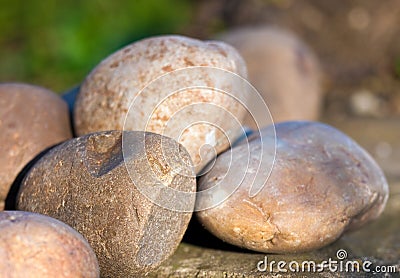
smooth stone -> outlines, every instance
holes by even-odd
[[[262,190],[255,197],[249,197],[248,193],[256,173],[262,145],[273,142],[273,125],[261,130],[261,135],[250,135],[248,144],[241,144],[222,154],[218,157],[213,169],[199,180],[199,191],[218,185],[222,188],[240,187],[225,202],[213,208],[198,212],[197,215],[202,224],[213,234],[228,243],[252,250],[270,253],[302,252],[323,247],[338,239],[345,231],[354,230],[375,219],[382,213],[388,198],[388,184],[381,169],[366,151],[350,138],[334,128],[324,124],[313,122],[284,122],[276,125],[276,154],[273,169]],[[275,151],[264,147],[263,155],[273,157]],[[249,164],[246,168],[246,162],[249,157]],[[231,175],[225,175],[229,170]],[[250,156],[246,153],[250,150]]]
[[[19,173],[28,162],[45,149],[51,146],[71,138],[72,136],[71,127],[66,103],[52,92],[44,88],[32,85],[12,83],[4,83],[0,85],[0,131],[1,129],[0,139],[1,143],[0,148],[0,210],[4,210],[5,200],[12,184]]]
[[[208,162],[215,158],[215,155],[229,148],[231,142],[241,135],[241,125],[247,111],[235,97],[243,100],[245,105],[249,98],[247,90],[241,90],[231,78],[226,76],[219,78],[215,70],[207,70],[203,67],[219,68],[246,77],[247,71],[244,61],[234,48],[222,42],[214,41],[203,41],[181,36],[160,36],[141,40],[125,47],[112,54],[95,67],[82,84],[74,108],[74,123],[76,135],[80,135],[103,130],[143,130],[169,136],[181,143],[189,152],[195,165],[196,174],[200,172]],[[164,76],[161,83],[150,83],[169,72],[170,78]],[[210,89],[205,89],[204,87],[221,89],[228,93]],[[130,110],[130,105],[135,102],[138,106]],[[201,150],[203,145],[209,145],[208,149]],[[193,68],[184,72],[178,71],[186,68]],[[160,96],[165,93],[169,93],[166,98]],[[147,90],[141,91],[145,86]]]
[[[293,34],[286,30],[268,26],[260,26],[234,29],[221,34],[217,38],[234,46],[246,61],[249,80],[258,91],[268,106],[274,122],[294,120],[318,120],[320,113],[323,96],[321,85],[321,71],[317,57],[306,44]],[[251,111],[246,117],[245,124],[256,130],[271,123],[263,117],[253,118],[259,113],[270,113],[267,111]],[[253,105],[249,107],[257,107]]]
[[[67,225],[53,218],[46,216],[34,213],[18,211],[2,211],[0,214],[0,277],[61,277],[65,278],[84,277],[100,277],[98,263],[95,254],[90,246],[84,238],[77,232]]]
[[[312,260],[318,263],[328,259],[337,260],[336,254],[338,250],[343,249],[347,251],[349,257],[342,262],[346,263],[351,260],[355,260],[361,263],[371,261],[371,272],[364,272],[361,268],[359,272],[331,272],[328,268],[317,275],[325,277],[363,277],[374,278],[381,275],[373,271],[375,267],[384,266],[394,266],[398,269],[393,273],[386,273],[387,277],[396,277],[400,269],[400,223],[398,219],[400,212],[400,171],[396,171],[397,163],[400,152],[400,123],[399,119],[344,118],[346,119],[326,118],[326,122],[343,131],[351,137],[375,157],[387,176],[390,191],[388,202],[381,216],[375,221],[369,223],[361,229],[345,234],[332,244],[320,249],[304,253],[288,254],[264,254],[239,248],[222,242],[197,225],[190,225],[183,241],[175,253],[154,272],[149,277],[207,277],[241,277],[246,278],[287,276],[299,278],[308,277],[312,278],[316,277],[316,272],[277,272],[277,262],[282,261],[289,263],[293,261],[299,263]],[[382,141],[390,143],[392,150],[392,155],[383,159],[376,155],[376,145]],[[257,270],[257,264],[267,256],[269,262],[275,261],[273,272],[261,272]],[[188,240],[188,234],[192,235]]]
[[[141,276],[154,269],[173,253],[181,240],[189,222],[194,205],[194,194],[186,200],[172,200],[172,202],[186,202],[188,212],[173,211],[157,205],[140,191],[143,187],[149,189],[157,200],[163,200],[165,187],[190,193],[194,193],[197,188],[190,158],[186,150],[174,140],[157,134],[134,131],[130,132],[108,131],[95,133],[70,140],[52,149],[35,164],[23,181],[18,200],[18,209],[36,212],[51,216],[72,226],[86,238],[93,248],[98,258],[102,277],[124,277]],[[135,180],[142,184],[134,184],[127,169],[134,169]],[[130,152],[123,152],[122,142],[132,142],[136,144],[125,146]],[[146,148],[140,149],[140,141]]]

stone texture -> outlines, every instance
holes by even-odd
[[[32,85],[8,83],[4,83],[0,85],[0,142],[0,210],[4,209],[4,202],[11,186],[15,178],[25,165],[38,154],[48,147],[59,143],[72,137],[70,123],[67,106],[61,99],[52,92],[46,89]]]
[[[274,121],[277,122],[293,120],[315,120],[319,118],[322,98],[321,80],[321,72],[317,58],[307,45],[293,34],[285,30],[267,26],[259,26],[231,30],[219,35],[218,38],[234,46],[244,58],[246,62],[248,70],[249,80],[262,96],[268,106]],[[248,113],[245,124],[255,129],[270,124],[269,120],[266,120],[261,117],[255,122],[252,115]],[[253,109],[252,114],[260,113]],[[268,113],[268,111],[260,111],[263,113]]]
[[[314,260],[318,262],[331,258],[336,261],[336,253],[340,248],[347,251],[349,260],[357,260],[361,262],[369,260],[373,262],[373,267],[380,266],[395,266],[397,269],[395,273],[351,272],[331,272],[327,270],[318,275],[322,277],[380,277],[380,275],[387,277],[397,277],[400,270],[400,233],[400,222],[398,218],[400,211],[400,175],[393,171],[390,161],[395,162],[400,146],[399,138],[400,134],[400,122],[395,119],[361,119],[348,118],[340,120],[327,119],[325,120],[344,131],[359,142],[364,147],[379,161],[388,177],[390,192],[386,208],[378,219],[368,224],[362,229],[345,234],[332,244],[320,249],[309,252],[297,254],[267,254],[269,261],[276,261],[283,260],[287,262],[295,261],[300,263],[305,260]],[[277,277],[316,277],[316,273],[305,272],[295,273],[261,272],[257,270],[257,263],[264,258],[265,254],[261,254],[239,249],[226,244],[212,236],[198,224],[194,225],[189,225],[189,232],[193,233],[190,238],[186,237],[174,255],[169,259],[154,273],[149,277]],[[375,152],[377,143],[383,141],[389,143],[392,150],[391,155],[380,161]]]
[[[270,148],[261,149],[262,144],[271,144],[271,137],[275,135],[271,126],[261,130],[261,136],[250,136],[249,146],[241,144],[218,157],[213,169],[199,180],[199,190],[203,190],[219,185],[223,188],[241,185],[222,205],[196,213],[205,227],[218,237],[229,243],[245,248],[262,252],[275,253],[302,252],[323,247],[335,241],[343,232],[356,229],[375,219],[383,212],[388,196],[388,186],[382,171],[368,153],[346,135],[328,125],[312,122],[284,122],[276,125],[276,156],[272,171],[262,190],[254,198],[248,195],[256,172],[261,151],[266,156],[273,157],[274,153]],[[248,146],[250,151],[249,166],[245,164]]]
[[[62,277],[66,278],[85,277],[99,277],[99,267],[95,254],[85,239],[73,229],[67,225],[55,219],[40,214],[17,211],[2,211],[0,214],[0,276],[12,278],[23,277]]]
[[[24,180],[18,198],[18,209],[46,214],[69,224],[84,236],[92,246],[98,258],[102,277],[124,277],[141,276],[158,266],[175,251],[186,229],[192,212],[182,212],[165,209],[152,203],[139,189],[148,188],[158,200],[163,200],[165,187],[190,193],[195,191],[195,181],[190,158],[186,150],[172,139],[155,134],[136,131],[129,132],[109,131],[95,133],[80,137],[64,143],[51,150],[36,163]],[[191,211],[194,206],[194,194],[185,202]],[[134,184],[127,169],[133,169],[135,182],[139,180],[141,184]],[[122,146],[123,142],[128,150],[124,153]],[[140,149],[141,143],[146,148]],[[171,200],[177,202],[183,200]]]
[[[181,36],[162,36],[145,39],[129,45],[106,58],[87,76],[80,89],[74,109],[74,124],[76,133],[80,135],[103,130],[144,130],[172,137],[182,144],[189,152],[195,165],[197,173],[217,154],[231,146],[229,140],[234,140],[241,134],[240,125],[246,113],[245,109],[235,97],[241,99],[245,105],[248,99],[247,90],[241,90],[229,76],[222,76],[211,69],[192,69],[197,66],[219,68],[246,77],[247,73],[244,61],[234,48],[224,43],[215,41],[201,41]],[[205,143],[213,148],[202,156],[200,149]],[[176,70],[192,67],[191,71],[176,71]],[[159,78],[163,78],[161,83],[152,82]],[[169,73],[170,78],[161,76]],[[134,102],[136,107],[129,110]],[[205,89],[198,86],[212,88]]]

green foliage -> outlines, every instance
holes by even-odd
[[[33,1],[21,0],[0,0],[0,82],[15,81],[28,82],[48,87],[54,90],[65,90],[82,81],[86,74],[101,60],[117,49],[136,40],[153,35],[167,33],[175,33],[189,20],[190,12],[190,0],[128,0],[124,1],[94,0],[81,1],[77,0],[37,0]]]

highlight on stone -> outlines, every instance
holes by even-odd
[[[202,41],[182,36],[160,36],[145,39],[129,45],[107,57],[88,75],[80,88],[74,108],[74,124],[76,133],[80,135],[103,130],[140,130],[159,133],[176,139],[189,151],[198,173],[219,153],[229,148],[232,140],[240,136],[240,128],[245,116],[247,103],[250,97],[247,90],[241,90],[241,84],[227,75],[223,71],[234,73],[244,78],[248,77],[245,62],[234,48],[227,44],[217,41]],[[205,149],[201,150],[202,145],[210,145]],[[133,101],[137,106],[131,107]],[[157,82],[158,77],[163,79]],[[185,123],[183,130],[180,128]]]

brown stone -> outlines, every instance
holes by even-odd
[[[125,277],[140,276],[154,269],[175,251],[187,227],[194,205],[195,179],[190,158],[186,150],[172,139],[157,134],[134,131],[130,132],[109,131],[90,134],[66,142],[52,149],[35,164],[24,180],[18,198],[18,209],[36,212],[51,216],[72,226],[86,238],[93,248],[98,258],[102,277]],[[192,194],[186,200],[176,199],[166,193],[169,188]],[[166,207],[168,201],[176,204],[179,211],[170,210],[154,204],[165,202]]]
[[[32,85],[5,83],[0,85],[0,142],[0,210],[4,210],[4,202],[11,186],[15,178],[25,165],[38,154],[48,147],[59,143],[72,137],[69,117],[66,103],[52,92],[46,89]]]
[[[319,118],[322,98],[322,90],[320,85],[321,72],[317,58],[307,45],[293,34],[285,30],[267,26],[258,26],[260,27],[244,28],[228,31],[220,35],[218,38],[234,46],[244,58],[246,62],[248,70],[249,80],[255,87],[265,101],[272,115],[274,122],[278,122],[292,120],[315,120]],[[255,129],[272,123],[262,117],[256,119],[251,118],[260,113],[268,113],[268,111],[255,111],[258,109],[250,111],[253,115],[248,114],[246,119],[245,124]],[[255,103],[253,107],[257,107]]]
[[[77,232],[67,225],[53,218],[34,213],[18,211],[2,211],[0,214],[0,277],[41,277],[45,278],[60,277],[66,278],[85,277],[99,277],[99,266],[95,255],[92,249],[84,238]]]
[[[78,135],[104,130],[140,130],[153,132],[173,138],[182,144],[188,151],[195,165],[197,174],[215,155],[229,148],[231,142],[240,135],[240,124],[244,119],[246,111],[237,99],[242,99],[245,105],[248,100],[248,91],[240,88],[240,79],[235,74],[246,77],[247,73],[244,61],[234,48],[222,42],[212,41],[203,41],[181,36],[161,36],[144,39],[129,45],[114,53],[101,62],[87,77],[81,86],[74,108],[74,126]],[[200,148],[206,143],[213,148],[201,155]],[[221,74],[221,69],[235,73],[230,75]],[[180,70],[190,67],[186,72]],[[156,78],[162,78],[157,84]],[[205,69],[210,66],[215,69]]]
[[[274,128],[270,126],[261,130],[261,136],[250,136],[250,144],[241,144],[219,156],[212,170],[199,180],[199,191],[218,185],[222,188],[240,187],[225,202],[213,208],[198,212],[199,219],[208,230],[218,237],[229,243],[252,250],[276,253],[299,252],[320,248],[334,241],[346,231],[353,230],[378,217],[382,212],[388,198],[388,186],[383,172],[367,152],[346,135],[328,125],[312,122],[284,122],[276,125],[276,152],[275,161],[270,175],[261,191],[253,197],[248,196],[256,174],[262,148],[264,157],[274,157],[274,150],[266,145],[274,143]],[[269,169],[260,169],[268,174]]]

